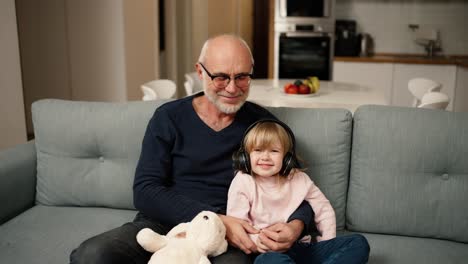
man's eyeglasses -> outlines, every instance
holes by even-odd
[[[228,86],[231,80],[231,79],[230,75],[222,73],[214,75],[211,74],[200,61],[199,63],[211,79],[213,83],[216,88],[220,89],[224,88]],[[242,88],[249,86],[250,82],[253,77],[253,74],[247,73],[239,73],[234,76],[234,82],[237,87]]]

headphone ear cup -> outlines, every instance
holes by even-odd
[[[295,157],[291,152],[287,152],[284,157],[283,160],[282,167],[279,173],[281,176],[285,176],[289,175],[292,169],[297,167],[298,165],[297,161]]]
[[[232,156],[233,164],[234,171],[235,170],[241,170],[240,152],[242,151],[239,150],[235,152],[234,152]]]
[[[235,170],[238,170],[248,174],[250,174],[251,167],[250,165],[250,161],[245,151],[243,150],[238,150],[233,156],[233,165]]]
[[[249,155],[245,152],[242,152],[243,161],[244,169],[245,169],[244,172],[248,174],[251,174],[251,167]]]

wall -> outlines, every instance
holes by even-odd
[[[124,14],[124,37],[126,89],[126,100],[141,100],[142,94],[140,87],[143,83],[159,78],[159,54],[158,5],[156,0],[138,0],[138,2],[131,0],[124,0],[124,4],[123,8]]]
[[[122,0],[102,0],[98,1],[90,0],[82,0],[78,1],[68,0],[65,8],[66,16],[66,21],[68,25],[67,36],[67,43],[69,50],[71,87],[72,91],[72,99],[76,100],[97,101],[126,101],[125,59],[123,22],[123,11]]]
[[[45,98],[71,99],[71,94],[68,47],[67,46],[67,26],[65,14],[65,1],[55,0],[44,0],[38,1],[20,0],[16,0],[16,4],[20,45],[24,99],[28,134],[32,134],[33,130],[31,118],[31,105],[34,101]]]
[[[17,28],[15,10],[15,4],[14,0],[2,0],[0,3],[0,59],[0,142],[0,150],[13,146],[17,144],[26,142],[26,129],[24,113],[24,108],[22,88],[20,62],[18,45]]]
[[[221,1],[217,0],[192,0],[193,4],[192,21],[193,37],[192,60],[193,64],[197,62],[199,54],[203,44],[207,38],[221,34],[236,34],[244,38],[248,45],[252,48],[253,30],[253,0],[225,0]]]
[[[31,104],[35,101],[44,98],[51,98],[75,100],[120,102],[130,100],[140,100],[142,96],[140,85],[158,77],[158,58],[157,0],[141,0],[137,1],[127,0],[44,0],[38,1],[16,0],[22,64],[28,133],[33,133],[30,109]]]
[[[160,70],[161,78],[167,78],[173,80],[177,83],[179,97],[186,96],[183,87],[185,79],[183,74],[195,71],[195,63],[197,63],[201,48],[205,41],[210,37],[221,34],[228,34],[232,33],[242,36],[251,47],[253,37],[252,33],[253,13],[253,0],[225,0],[221,1],[215,0],[165,0],[165,29],[166,47],[160,56]]]
[[[356,19],[359,31],[370,33],[373,37],[375,41],[375,51],[383,53],[424,53],[424,48],[414,43],[414,32],[408,28],[408,24],[418,24],[421,28],[433,28],[439,30],[442,43],[443,53],[452,55],[457,54],[468,54],[468,20],[465,18],[468,13],[468,1],[462,0],[347,0],[336,0],[336,19]]]

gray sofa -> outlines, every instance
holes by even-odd
[[[433,110],[376,106],[362,106],[352,115],[348,110],[339,109],[269,108],[276,116],[291,126],[297,137],[297,151],[304,160],[312,178],[329,198],[336,211],[339,234],[354,232],[361,233],[368,238],[371,248],[370,263],[466,263],[468,259],[468,113],[457,113]],[[0,152],[0,263],[66,263],[71,250],[87,238],[132,220],[135,214],[132,201],[132,181],[141,146],[141,142],[147,122],[162,101],[119,103],[74,102],[58,100],[41,100],[32,105],[35,141]]]

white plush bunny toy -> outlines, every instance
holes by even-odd
[[[182,223],[174,227],[166,236],[160,235],[148,228],[143,229],[138,233],[136,238],[139,244],[146,250],[153,253],[154,252],[148,264],[207,264],[211,263],[208,258],[208,256],[212,257],[217,256],[223,253],[227,250],[227,242],[225,238],[226,230],[222,221],[215,213],[207,211],[202,211],[190,222],[186,223]]]

